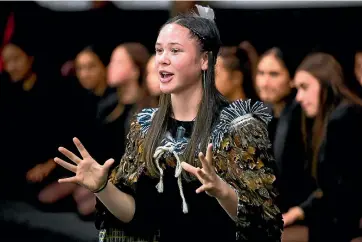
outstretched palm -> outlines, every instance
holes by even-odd
[[[83,186],[92,191],[95,191],[105,184],[109,170],[114,161],[113,159],[107,160],[104,165],[101,165],[95,161],[77,138],[74,138],[73,141],[82,157],[82,159],[77,156],[73,153],[65,148],[61,147],[58,150],[76,164],[74,165],[69,163],[57,157],[53,160],[57,163],[66,169],[75,173],[76,175],[72,177],[62,179],[58,179],[60,183],[67,183],[65,182],[77,183],[82,186]]]

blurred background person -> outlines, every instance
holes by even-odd
[[[42,186],[54,178],[49,176],[57,166],[53,161],[54,153],[54,149],[58,143],[52,136],[58,134],[56,112],[60,107],[62,97],[60,96],[61,90],[58,80],[55,75],[51,75],[44,69],[40,69],[39,66],[46,67],[45,63],[41,61],[41,57],[37,55],[36,48],[25,41],[25,36],[15,35],[2,49],[1,55],[4,63],[4,73],[2,77],[2,82],[8,83],[1,87],[7,89],[2,91],[3,96],[2,111],[1,109],[3,135],[2,136],[3,144],[1,149],[2,159],[7,162],[2,162],[1,175],[3,187],[2,197],[9,199],[22,200],[41,207],[37,202],[36,194]],[[5,185],[9,180],[13,181],[11,186]]]
[[[234,101],[238,99],[251,99],[255,101],[259,99],[254,87],[253,74],[252,64],[246,51],[239,47],[227,47],[225,46],[221,48],[220,53],[217,60],[216,71],[216,86],[219,91],[230,101]]]
[[[354,73],[356,78],[361,85],[362,85],[362,51],[360,50],[358,50],[355,54],[354,69]]]
[[[160,85],[159,80],[159,73],[158,73],[156,68],[155,67],[155,55],[152,55],[149,60],[147,64],[147,71],[146,80],[148,92],[149,92],[151,96],[158,97],[161,95]]]
[[[295,53],[289,53],[288,50],[283,51],[279,48],[273,47],[261,55],[257,66],[257,70],[255,82],[257,91],[261,100],[269,105],[271,109],[274,119],[269,123],[269,135],[272,145],[274,154],[278,168],[278,177],[277,182],[279,190],[279,206],[282,212],[286,213],[292,208],[298,205],[307,199],[310,194],[315,188],[315,181],[305,169],[305,164],[308,159],[303,140],[302,127],[302,111],[300,106],[295,100],[296,91],[293,86],[293,79],[298,59]],[[289,228],[285,228],[283,235],[286,241],[292,241],[295,239],[294,235],[306,239],[308,233],[306,225],[308,223],[299,219],[289,223],[285,223],[285,226],[298,225],[297,227]]]
[[[313,119],[313,129],[310,137],[304,139],[309,150],[308,170],[317,181],[317,188],[303,204],[287,214],[285,222],[289,223],[301,217],[308,218],[310,226],[309,241],[349,241],[360,235],[359,222],[362,214],[361,209],[362,199],[356,193],[361,187],[360,175],[362,171],[361,157],[358,152],[362,146],[360,125],[362,121],[362,100],[353,92],[346,87],[341,66],[333,56],[325,53],[314,53],[307,56],[298,67],[294,81],[298,91],[296,99],[301,105],[305,116]]]

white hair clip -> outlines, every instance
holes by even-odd
[[[205,7],[200,5],[195,4],[197,5],[195,5],[198,11],[198,15],[203,18],[204,18],[214,21],[215,17],[214,10],[209,7]]]

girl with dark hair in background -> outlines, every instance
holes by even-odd
[[[146,47],[139,43],[133,42],[129,42],[120,45],[114,49],[112,55],[108,71],[108,84],[113,87],[117,88],[117,96],[113,95],[113,98],[117,98],[120,104],[125,105],[128,111],[126,126],[127,132],[129,129],[130,120],[133,114],[138,112],[146,107],[153,107],[157,106],[157,99],[152,97],[147,89],[146,79],[146,72],[147,64],[150,56]]]
[[[315,187],[314,179],[307,175],[305,171],[304,165],[307,159],[303,141],[303,137],[301,128],[302,116],[302,111],[300,105],[294,100],[296,91],[293,89],[292,82],[297,61],[297,54],[291,50],[287,51],[283,51],[279,48],[274,47],[266,52],[261,56],[257,67],[256,82],[256,86],[260,99],[270,105],[274,117],[269,126],[269,136],[271,140],[274,154],[278,168],[278,172],[279,178],[277,182],[280,194],[278,204],[283,213],[288,212],[290,208],[297,206],[306,199]]]
[[[1,123],[3,144],[1,149],[2,159],[1,175],[1,179],[6,179],[0,184],[7,184],[2,189],[2,197],[9,200],[14,199],[32,203],[38,206],[37,194],[41,188],[53,179],[59,179],[53,176],[56,165],[53,159],[53,148],[59,145],[56,139],[62,133],[56,128],[58,124],[55,118],[55,112],[60,108],[62,97],[58,95],[61,91],[58,81],[54,76],[49,75],[43,71],[39,71],[38,66],[43,66],[47,70],[45,63],[40,63],[41,57],[37,54],[36,49],[27,42],[26,36],[20,35],[16,35],[3,48],[1,53],[4,64],[4,74],[0,80],[7,84],[1,87],[6,89],[1,91],[3,100],[1,114]],[[10,180],[12,181],[11,187],[6,183]],[[41,151],[38,147],[42,147]]]
[[[112,132],[106,132],[107,128],[104,122],[104,117],[100,116],[101,102],[109,96],[116,92],[116,89],[107,87],[107,67],[109,60],[109,53],[106,48],[98,45],[89,45],[81,50],[75,57],[74,62],[75,80],[64,80],[69,84],[65,101],[64,102],[68,115],[72,117],[71,119],[65,117],[61,118],[62,127],[66,127],[65,131],[62,136],[58,136],[59,142],[65,144],[75,135],[81,138],[92,154],[99,160],[103,160],[111,155],[115,157],[122,157],[124,150],[124,130],[121,125],[117,130],[117,126],[113,127]],[[73,212],[77,207],[77,212],[84,217],[93,214],[95,210],[95,196],[86,189],[75,184],[65,184],[53,183],[42,190],[39,195],[39,200],[45,204],[64,203],[64,201],[70,201],[69,208]],[[117,144],[117,148],[112,147]],[[114,108],[113,104],[110,108]],[[76,203],[74,207],[74,200]]]
[[[234,101],[240,99],[250,99],[254,101],[258,100],[258,97],[254,87],[252,63],[251,62],[246,51],[239,47],[222,47],[218,59],[216,67],[216,86],[219,91],[230,101]]]
[[[146,77],[147,89],[151,96],[158,97],[161,95],[160,85],[159,81],[158,74],[155,64],[155,55],[152,55],[149,60],[147,64],[147,73]]]
[[[214,21],[213,9],[197,6],[199,15],[192,13],[175,17],[170,20],[161,28],[156,44],[156,66],[159,74],[161,94],[159,109],[144,109],[136,115],[131,124],[126,151],[121,161],[108,180],[108,172],[114,161],[110,158],[102,166],[94,160],[77,138],[73,140],[83,158],[62,147],[58,150],[76,164],[72,164],[55,157],[56,162],[77,175],[73,177],[62,179],[59,182],[73,182],[81,184],[91,190],[108,209],[102,214],[103,220],[101,224],[100,241],[256,241],[280,241],[283,224],[281,214],[275,203],[276,194],[273,185],[275,180],[273,159],[268,150],[270,143],[267,137],[267,123],[270,119],[261,102],[251,105],[249,101],[237,101],[229,104],[216,89],[214,69],[221,42],[218,29]],[[109,213],[113,214],[118,220],[110,219]]]
[[[310,241],[327,241],[348,242],[359,235],[359,221],[362,215],[361,210],[362,199],[358,192],[362,186],[360,176],[362,169],[361,157],[358,152],[362,146],[361,138],[362,134],[360,126],[362,122],[362,100],[346,87],[341,66],[334,57],[325,53],[314,53],[307,56],[297,69],[294,81],[298,91],[296,99],[301,105],[306,116],[313,119],[313,129],[310,138],[306,137],[305,142],[310,151],[308,167],[310,172],[317,182],[317,188],[306,201],[297,207],[292,215],[287,217],[287,224],[301,217],[305,217],[310,223]]]

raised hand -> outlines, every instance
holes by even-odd
[[[200,152],[199,157],[203,168],[197,168],[187,163],[183,162],[181,164],[183,169],[197,177],[202,184],[202,186],[197,189],[196,193],[206,192],[210,196],[217,198],[221,198],[225,197],[226,192],[225,185],[228,185],[216,174],[214,166],[212,164],[212,144],[209,144],[207,149],[206,158],[202,152]]]
[[[92,191],[96,191],[105,185],[107,181],[108,176],[108,172],[114,161],[113,159],[107,160],[104,165],[101,165],[95,161],[77,138],[74,138],[73,141],[82,157],[82,159],[77,156],[73,153],[65,148],[61,147],[58,150],[72,161],[74,164],[65,161],[57,157],[53,160],[58,164],[66,169],[75,173],[75,176],[67,178],[61,179],[57,182],[64,183],[76,183]]]

